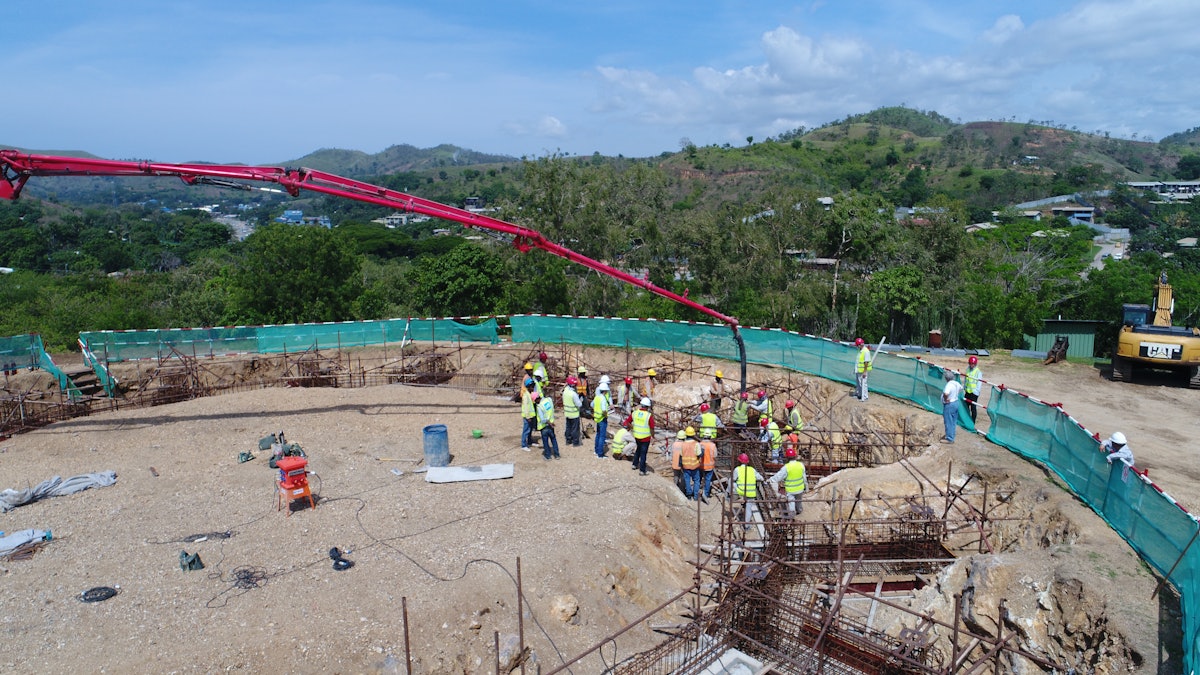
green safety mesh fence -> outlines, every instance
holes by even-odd
[[[26,334],[8,337],[0,337],[0,370],[8,371],[36,367],[41,353],[44,351],[40,336],[35,334]]]
[[[1110,466],[1098,448],[1098,441],[1059,408],[1006,389],[992,387],[988,407],[990,440],[1053,470],[1084,501],[1180,592],[1184,625],[1184,671],[1193,672],[1200,659],[1200,546],[1191,545],[1198,531],[1197,521],[1152,484],[1119,462]],[[513,342],[556,342],[683,352],[701,356],[737,361],[739,352],[731,329],[723,326],[664,321],[543,316],[512,316]],[[741,328],[748,362],[777,365],[852,384],[857,350],[849,345],[785,331]],[[943,368],[919,359],[878,353],[869,380],[870,390],[912,402],[930,411],[941,412],[940,395],[945,382]],[[969,417],[960,409],[959,426],[975,430]]]
[[[989,439],[1054,471],[1076,495],[1096,512],[1139,553],[1140,557],[1171,582],[1180,593],[1184,626],[1185,672],[1192,672],[1200,660],[1200,576],[1200,546],[1192,545],[1200,528],[1195,518],[1148,480],[1120,462],[1109,464],[1096,439],[1061,409],[1008,390],[993,387],[987,410],[991,424],[987,435]]]
[[[82,398],[82,393],[66,374],[57,366],[46,351],[39,335],[33,334],[27,334],[9,337],[0,337],[0,370],[6,372],[26,368],[39,368],[55,377],[62,392],[72,399]]]
[[[80,333],[80,341],[101,363],[154,358],[168,358],[177,353],[189,356],[208,356],[242,353],[279,353],[378,345],[404,341],[499,342],[497,324],[495,318],[473,325],[449,319],[389,319],[391,320],[260,326],[88,332]]]
[[[654,320],[538,315],[518,315],[510,317],[513,342],[567,343],[680,352],[732,361],[739,361],[739,350],[730,327],[710,324]],[[781,366],[849,384],[855,383],[856,348],[832,340],[774,329],[743,328],[739,330],[744,342],[748,362]],[[940,397],[945,382],[943,369],[923,361],[881,353],[876,356],[868,382],[869,390],[912,401],[931,411],[942,412]],[[975,426],[961,408],[959,419],[962,426],[973,431]]]

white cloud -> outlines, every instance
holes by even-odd
[[[546,115],[539,120],[537,127],[538,133],[544,136],[559,138],[567,137],[567,127],[557,118],[550,115]]]
[[[982,37],[987,42],[998,45],[1005,43],[1025,29],[1024,23],[1019,16],[1010,14],[1000,17],[989,30],[985,31]]]

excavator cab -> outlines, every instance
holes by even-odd
[[[1146,304],[1124,304],[1122,307],[1123,317],[1122,324],[1125,326],[1140,326],[1149,324],[1152,311],[1150,306]]]

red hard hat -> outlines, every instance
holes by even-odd
[[[747,454],[743,453],[737,457],[739,463],[744,464],[749,464],[749,458]]]
[[[748,399],[748,392],[744,391],[742,391],[739,396],[743,399]]]
[[[795,401],[791,399],[788,399],[785,403],[785,407],[787,408],[791,408],[795,406]]]
[[[766,391],[761,389],[757,391],[757,396],[761,398],[762,397],[766,396]]]
[[[702,403],[699,409],[702,413],[707,412],[710,408],[710,406],[706,403]]]
[[[785,457],[791,459],[797,457],[797,451],[793,448],[789,448],[785,450]]]
[[[626,384],[632,384],[633,380],[631,376],[626,376],[624,380]]]
[[[576,377],[572,376],[569,376],[566,381],[568,385],[577,385],[578,381]]]
[[[970,356],[968,360],[968,363],[973,366],[977,364],[979,359],[975,356]]]
[[[759,424],[764,427],[768,426],[770,419],[764,416],[760,418],[760,420]]]
[[[548,355],[544,352],[540,352],[538,356],[539,360],[544,361],[548,360]]]
[[[860,347],[864,345],[864,340],[861,338],[856,338],[855,341],[855,346],[859,346]]]

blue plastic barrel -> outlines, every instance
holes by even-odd
[[[424,438],[424,452],[426,465],[430,467],[447,467],[450,459],[448,446],[447,427],[441,424],[425,426],[423,430]]]

